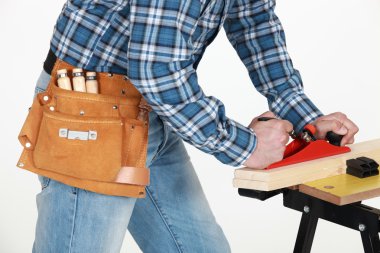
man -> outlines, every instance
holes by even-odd
[[[51,42],[51,49],[59,59],[86,70],[115,73],[126,75],[141,93],[154,110],[150,113],[147,167],[151,168],[151,183],[147,188],[147,198],[138,200],[131,198],[103,195],[69,186],[46,177],[39,176],[43,189],[37,196],[38,218],[33,253],[60,252],[119,252],[127,227],[143,252],[231,252],[228,243],[221,229],[213,216],[183,144],[183,140],[214,156],[224,164],[262,168],[281,159],[291,131],[300,132],[307,123],[316,125],[318,139],[324,139],[326,132],[331,131],[344,136],[340,145],[352,144],[358,127],[342,113],[338,112],[324,116],[303,92],[301,77],[293,67],[286,49],[283,29],[274,12],[274,1],[259,1],[239,0],[211,1],[145,0],[81,1],[73,0],[66,3],[57,21]],[[196,69],[205,49],[213,40],[222,26],[236,51],[248,70],[251,79],[257,90],[267,98],[270,110],[260,116],[280,118],[264,122],[254,119],[247,128],[226,116],[222,102],[214,97],[204,95],[198,83]],[[36,91],[45,89],[50,77],[48,73],[42,72]]]

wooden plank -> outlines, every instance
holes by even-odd
[[[317,171],[316,173],[295,174],[290,177],[284,178],[285,179],[267,181],[251,180],[242,179],[238,178],[234,178],[233,183],[234,187],[240,188],[260,190],[265,191],[269,191],[286,187],[288,187],[315,180],[320,179],[322,173]],[[335,168],[327,169],[323,172],[324,177],[328,177],[338,175],[344,173],[344,172],[340,170]],[[293,184],[296,180],[297,184]]]
[[[274,169],[266,170],[262,170],[252,169],[248,168],[236,169],[234,174],[235,178],[249,180],[253,180],[260,181],[269,182],[277,180],[281,180],[297,175],[304,175],[307,177],[308,174],[317,172],[324,174],[324,171],[328,175],[330,174],[331,170],[335,171],[335,170],[344,168],[346,159],[341,157],[339,156],[334,156],[323,158],[317,160],[291,165],[286,166]],[[318,161],[318,166],[314,166],[316,161]]]
[[[235,179],[237,178],[233,179],[233,186],[237,188],[252,189],[254,190],[269,191],[275,188],[271,183],[271,182],[256,181],[241,179]]]
[[[346,160],[363,156],[369,157],[380,163],[380,139],[373,140],[350,145],[351,152],[339,155],[327,157],[310,161],[269,170],[261,170],[245,168],[235,170],[234,187],[261,190],[273,190],[294,185],[296,185],[323,178],[339,174],[344,174],[346,169]]]
[[[352,203],[375,197],[380,196],[380,176],[374,176],[366,178],[360,178],[346,174],[341,174],[343,175],[339,175],[306,183],[299,186],[299,190],[304,193],[329,202],[338,205],[343,205]]]

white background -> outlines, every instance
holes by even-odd
[[[361,128],[356,140],[361,141],[379,138],[380,122],[379,104],[380,87],[380,2],[376,0],[320,0],[316,1],[294,0],[279,0],[277,4],[277,13],[281,20],[286,32],[288,48],[295,66],[299,69],[303,78],[306,92],[324,113],[342,111],[349,115]],[[43,61],[48,49],[53,27],[64,1],[54,1],[0,0],[0,66],[2,95],[0,99],[1,107],[0,142],[1,146],[0,173],[0,253],[17,253],[30,252],[34,238],[34,228],[37,215],[35,196],[41,189],[36,175],[14,167],[22,148],[17,140],[17,136],[32,101],[35,83],[42,67]],[[221,164],[214,158],[188,146],[189,151],[211,206],[217,219],[223,228],[234,252],[242,253],[247,252],[292,252],[301,213],[282,207],[282,198],[278,196],[265,202],[240,197],[232,186],[233,168]],[[207,51],[199,67],[199,80],[206,94],[216,96],[224,102],[229,116],[247,125],[253,117],[265,111],[267,107],[265,99],[254,90],[243,65],[228,42],[222,30],[218,37]],[[362,252],[359,232],[321,221],[319,221],[312,252]],[[122,252],[141,252],[128,234],[123,245]],[[364,203],[380,208],[380,199],[373,199]]]

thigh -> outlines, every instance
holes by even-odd
[[[132,198],[104,195],[84,190],[64,184],[44,176],[38,175],[41,185],[41,190],[36,197],[38,216],[35,233],[35,239],[33,247],[33,253],[81,253],[85,252],[98,253],[119,253],[136,199]],[[45,91],[51,76],[44,71],[42,71],[35,88],[35,94]]]
[[[41,183],[42,189],[36,196],[38,214],[33,251],[35,253],[81,253],[85,252],[98,253],[119,253],[133,208],[135,203],[135,199],[131,198],[103,195],[69,186],[43,176],[38,176]]]
[[[151,170],[151,183],[147,188],[147,197],[144,199],[138,199],[135,206],[128,228],[134,238],[144,253],[158,253],[162,252],[169,253],[175,252],[220,253],[231,252],[225,236],[222,230],[216,221],[205,196],[197,176],[181,139],[172,132],[167,130],[167,138],[163,148],[149,166]]]

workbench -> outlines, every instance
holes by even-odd
[[[364,200],[380,196],[380,176],[376,174],[361,178],[346,173],[348,161],[355,161],[365,157],[372,159],[375,164],[380,162],[380,139],[350,145],[351,152],[268,170],[259,170],[244,168],[235,170],[234,186],[238,188],[238,193],[242,196],[258,199],[263,201],[279,194],[283,194],[283,206],[301,212],[302,216],[293,253],[310,253],[319,218],[339,225],[359,231],[360,233],[365,253],[380,253],[380,242],[379,238],[380,226],[380,210],[360,203]]]

